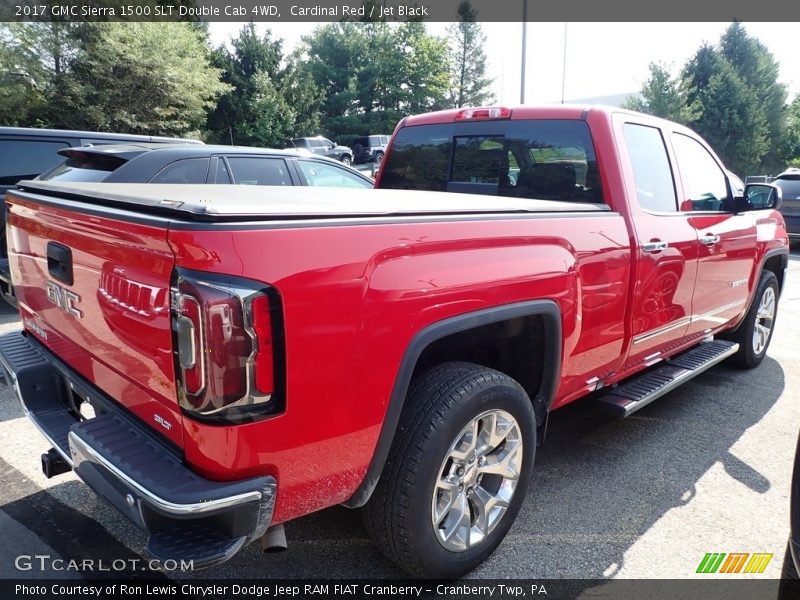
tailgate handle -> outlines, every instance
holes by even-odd
[[[55,242],[48,242],[47,247],[47,253],[48,273],[55,279],[69,286],[73,285],[73,270],[71,248]]]

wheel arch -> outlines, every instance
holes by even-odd
[[[538,439],[542,440],[549,412],[557,390],[561,365],[562,333],[560,308],[553,300],[533,300],[479,310],[448,318],[425,327],[414,336],[406,348],[397,373],[377,443],[364,479],[349,500],[343,503],[346,507],[355,508],[364,505],[369,499],[380,477],[389,453],[405,402],[408,389],[417,365],[425,350],[438,341],[453,335],[466,332],[484,326],[525,317],[541,317],[544,329],[544,340],[542,374],[538,394],[531,398],[540,432]]]
[[[785,280],[785,271],[788,266],[790,253],[788,248],[774,248],[765,252],[757,266],[755,273],[755,278],[752,293],[748,299],[745,310],[743,312],[739,321],[735,327],[724,331],[725,336],[735,334],[744,321],[746,316],[754,302],[759,279],[762,273],[766,270],[770,271],[774,273],[778,282],[778,296],[780,297],[784,288]]]

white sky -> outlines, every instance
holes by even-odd
[[[526,103],[557,102],[561,100],[565,29],[566,33],[566,73],[564,94],[566,101],[585,98],[636,92],[647,78],[649,62],[660,61],[671,65],[675,74],[704,41],[715,44],[729,23],[568,23],[529,23],[527,29],[526,74]],[[520,102],[520,80],[522,23],[482,23],[487,38],[486,52],[489,65],[488,71],[495,79],[493,86],[498,103],[512,105]],[[790,100],[800,91],[800,53],[797,49],[797,23],[745,23],[746,30],[766,45],[780,64],[780,81],[789,85]],[[301,36],[311,32],[317,24],[309,23],[257,23],[258,30],[271,29],[274,35],[284,39],[284,48],[288,52],[299,43]],[[215,45],[225,42],[241,28],[242,23],[210,23],[210,34]],[[428,30],[434,35],[445,35],[447,23],[427,23]]]

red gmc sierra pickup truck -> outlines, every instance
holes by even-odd
[[[8,194],[8,251],[24,330],[0,337],[0,363],[30,418],[54,448],[41,458],[48,477],[70,469],[149,535],[148,552],[156,558],[194,560],[195,567],[225,562],[250,540],[279,538],[284,522],[336,504],[362,508],[367,531],[390,558],[413,574],[453,578],[473,569],[501,543],[522,505],[550,412],[584,396],[617,416],[626,416],[725,358],[750,368],[762,361],[771,337],[788,257],[788,242],[776,188],[761,183],[737,192],[720,160],[696,134],[674,123],[620,110],[560,106],[469,109],[409,117],[396,128],[377,183],[388,190],[294,189],[254,187],[25,182]]]

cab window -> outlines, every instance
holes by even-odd
[[[677,212],[676,194],[672,172],[665,144],[660,130],[654,127],[631,123],[626,123],[623,128],[625,140],[633,172],[639,206],[644,209],[656,212]]]
[[[729,195],[726,175],[708,150],[697,141],[686,135],[676,133],[671,136],[686,197],[681,206],[682,210],[691,211],[723,211],[725,203]]]

